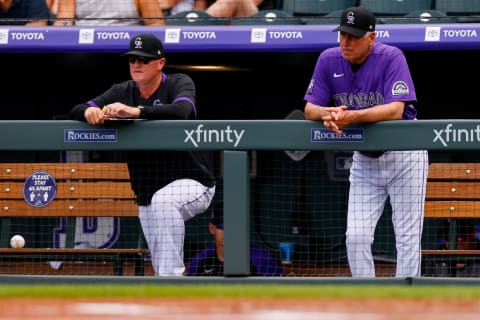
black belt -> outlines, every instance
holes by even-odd
[[[384,154],[385,151],[358,151],[363,155],[373,158],[377,158]]]

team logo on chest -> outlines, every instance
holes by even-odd
[[[404,95],[409,94],[409,89],[407,85],[404,81],[398,81],[394,83],[392,87],[392,94],[393,96],[400,95]]]

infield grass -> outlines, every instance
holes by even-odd
[[[413,286],[378,285],[343,285],[339,286],[331,285],[243,285],[239,284],[231,285],[219,284],[181,285],[138,285],[134,284],[128,285],[80,285],[0,285],[0,298],[10,297],[63,297],[67,298],[98,297],[222,297],[295,298],[393,298],[397,299],[406,298],[425,299],[429,298],[480,299],[480,287],[474,286]]]

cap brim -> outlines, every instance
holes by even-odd
[[[360,37],[366,34],[367,32],[367,31],[351,27],[347,26],[339,26],[333,30],[331,31],[340,31],[345,32],[351,35],[358,37]]]
[[[224,229],[224,225],[223,221],[220,221],[213,219],[209,221],[211,222],[209,223],[212,223],[215,227],[223,230]]]
[[[137,50],[132,50],[126,53],[122,54],[122,56],[132,55],[136,56],[140,56],[150,58],[158,58],[157,56]]]

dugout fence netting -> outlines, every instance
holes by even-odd
[[[249,150],[250,216],[250,244],[268,255],[251,253],[251,275],[256,275],[258,265],[275,262],[281,270],[280,275],[274,272],[262,274],[269,276],[300,277],[347,277],[351,275],[348,263],[345,242],[349,187],[349,171],[352,161],[352,151],[312,151],[292,153],[283,151]],[[450,249],[469,250],[469,255],[422,255],[422,277],[477,277],[479,240],[475,238],[478,224],[476,198],[480,192],[475,180],[467,191],[471,216],[466,218],[430,217],[424,219],[420,250],[449,249],[444,246],[450,242]],[[8,254],[0,250],[0,274],[81,275],[115,275],[115,260],[92,252],[73,256],[64,255],[36,257],[20,252],[16,255]],[[15,181],[20,187],[20,200],[29,210],[9,218],[3,205],[4,215],[0,220],[2,248],[9,249],[9,238],[15,234],[21,234],[26,240],[25,249],[40,248],[62,248],[67,245],[68,218],[51,212],[45,217],[28,216],[29,212],[35,211],[28,199],[23,199],[24,185],[32,186],[32,179],[19,178]],[[117,209],[120,217],[102,217],[88,216],[76,218],[74,244],[76,249],[110,249],[148,247],[141,239],[142,232],[138,217],[128,216],[126,204],[123,209]],[[214,248],[215,238],[209,227],[216,205],[223,202],[222,152],[214,151],[214,171],[217,178],[217,192],[211,205],[207,211],[187,221],[185,225],[184,250],[184,260],[187,268],[196,255],[206,249]],[[377,277],[394,277],[396,265],[396,243],[393,230],[391,204],[387,201],[384,211],[379,220],[375,230],[372,250]],[[12,152],[7,159],[2,159],[2,164],[60,162],[66,160],[56,152]],[[480,159],[477,151],[469,151],[429,152],[430,163],[476,163]],[[79,158],[69,160],[97,163],[123,162],[122,152],[82,152]],[[122,275],[136,275],[134,256],[124,256],[122,262]],[[144,267],[144,275],[153,275],[149,253],[142,256]],[[283,243],[293,243],[293,250],[289,259],[281,255],[280,248]],[[201,264],[198,275],[208,277],[208,261]],[[94,189],[89,193],[110,195],[113,191]],[[60,185],[69,181],[57,179],[58,189],[57,197],[63,197]],[[60,172],[46,170],[53,177],[58,177]],[[49,210],[58,210],[49,202],[45,207]],[[2,181],[3,191],[10,186]],[[162,163],[163,167],[168,169],[170,163]],[[98,201],[98,206],[109,199]]]

